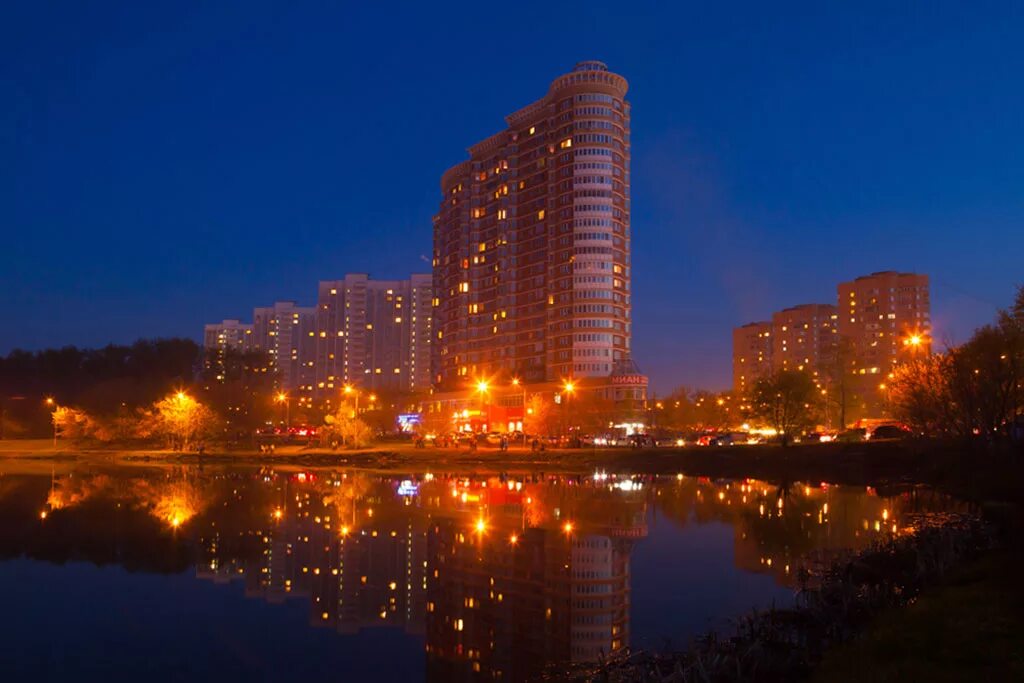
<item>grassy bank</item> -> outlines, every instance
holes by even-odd
[[[936,683],[959,681],[1024,681],[1024,587],[1020,580],[1020,569],[1024,556],[1019,552],[1001,551],[991,553],[958,569],[945,581],[927,592],[912,606],[884,614],[859,638],[829,652],[811,680],[817,683],[841,683],[925,681]]]

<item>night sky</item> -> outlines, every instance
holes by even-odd
[[[827,3],[591,2],[584,3],[399,3],[4,2],[0,19],[0,351],[68,344],[92,346],[156,336],[200,336],[203,323],[230,317],[250,318],[252,307],[284,299],[314,304],[317,281],[357,271],[388,279],[430,269],[431,217],[438,207],[440,173],[465,157],[465,147],[503,128],[503,116],[543,96],[550,81],[584,59],[600,59],[631,82],[634,356],[660,393],[682,383],[722,388],[730,382],[731,328],[792,304],[834,301],[836,282],[881,269],[929,272],[937,340],[960,341],[1011,301],[1015,285],[1024,281],[1024,3]]]

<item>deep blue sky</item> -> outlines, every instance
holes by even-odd
[[[251,308],[284,298],[312,304],[317,280],[360,271],[387,278],[427,269],[439,177],[474,142],[502,128],[504,115],[542,96],[551,80],[583,59],[600,59],[630,80],[633,144],[634,354],[662,393],[681,383],[724,388],[730,380],[730,328],[794,303],[834,301],[837,281],[880,269],[917,270],[932,274],[936,337],[958,341],[1010,300],[1015,284],[1023,281],[1024,191],[1024,6],[1019,3],[827,3],[591,2],[581,3],[419,3],[7,2],[0,11],[0,350],[125,342],[143,336],[200,335],[203,322],[251,315]]]

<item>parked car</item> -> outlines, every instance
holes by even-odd
[[[861,442],[867,439],[867,430],[864,428],[855,428],[841,432],[835,437],[835,441],[843,443],[852,443]]]
[[[710,444],[718,446],[744,445],[748,443],[749,435],[745,432],[732,432],[728,433],[722,434],[714,438]]]
[[[871,440],[890,439],[901,439],[909,437],[911,435],[909,431],[898,425],[880,425],[871,433]]]

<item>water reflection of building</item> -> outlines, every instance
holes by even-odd
[[[661,513],[676,519],[701,523],[725,520],[733,529],[734,562],[737,568],[751,572],[769,574],[781,585],[792,587],[799,585],[802,568],[816,573],[835,560],[910,531],[916,515],[958,507],[949,497],[924,488],[909,487],[881,497],[873,488],[821,484],[815,485],[795,484],[780,486],[754,480],[734,481],[713,481],[703,478],[680,477],[674,485],[659,486],[658,495]]]
[[[266,522],[246,530],[241,536],[248,537],[259,549],[247,553],[238,547],[224,548],[221,533],[215,530],[200,539],[203,555],[197,562],[197,576],[222,583],[236,577],[244,579],[246,595],[279,604],[290,597],[308,601],[312,625],[334,628],[344,634],[375,626],[400,626],[410,633],[422,633],[426,563],[426,519],[415,515],[377,515],[380,521],[352,529],[338,517],[338,508],[324,502],[322,492],[300,487],[287,504],[268,513]]]
[[[428,680],[474,680],[478,678],[529,679],[551,662],[594,660],[625,647],[629,641],[630,555],[634,541],[646,535],[642,498],[627,507],[608,505],[604,515],[581,517],[579,521],[552,519],[542,526],[526,527],[527,511],[521,508],[532,498],[520,493],[501,496],[503,503],[488,510],[501,512],[490,518],[458,517],[435,521],[428,536],[428,554],[434,563],[429,567],[426,618]]]
[[[314,625],[347,633],[383,625],[425,636],[427,676],[434,681],[532,678],[549,663],[592,659],[630,644],[631,549],[647,532],[647,511],[677,526],[726,522],[735,536],[731,560],[739,569],[769,575],[781,585],[796,585],[798,568],[843,548],[856,550],[907,531],[917,513],[967,509],[941,494],[911,487],[882,491],[851,486],[789,484],[781,486],[753,480],[715,481],[704,478],[543,477],[537,476],[478,477],[426,475],[405,480],[330,472],[287,473],[184,468],[129,476],[103,473],[39,478],[30,486],[0,477],[0,510],[23,523],[6,526],[16,534],[0,535],[0,549],[10,556],[114,562],[146,571],[179,572],[193,562],[199,577],[218,583],[239,581],[248,596],[272,602],[300,600]]]

